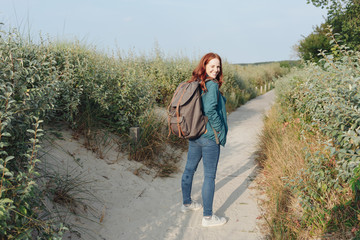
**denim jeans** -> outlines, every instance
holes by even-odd
[[[204,171],[204,179],[202,187],[203,212],[203,216],[210,216],[213,214],[212,210],[215,187],[215,182],[217,167],[219,159],[220,151],[220,145],[216,144],[216,142],[202,136],[195,140],[189,140],[189,146],[187,158],[187,162],[182,177],[182,183],[181,183],[183,199],[183,204],[191,204],[191,193],[193,178],[194,174],[201,159],[203,159]]]

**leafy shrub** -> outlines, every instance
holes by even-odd
[[[51,45],[52,51],[56,54],[59,71],[59,80],[63,85],[59,90],[60,99],[57,109],[59,109],[58,114],[71,123],[76,127],[85,128],[91,127],[101,119],[101,122],[120,132],[126,132],[129,127],[138,124],[138,117],[154,102],[153,93],[150,84],[137,71],[121,61],[95,52],[95,50],[87,49],[76,44],[69,45]]]
[[[35,164],[39,161],[37,155],[42,135],[41,120],[55,104],[56,90],[56,71],[53,66],[54,62],[51,54],[44,54],[36,48],[31,48],[15,34],[11,33],[7,36],[1,34],[0,41],[0,157],[0,172],[1,176],[0,185],[0,237],[8,239],[30,239],[33,233],[43,238],[54,239],[60,239],[64,228],[56,223],[41,221],[42,202],[37,199],[41,195],[33,178],[38,175]]]
[[[311,61],[318,62],[321,58],[322,57],[318,55],[321,50],[331,51],[330,39],[328,35],[327,25],[323,23],[320,27],[316,27],[314,31],[308,36],[303,39],[299,42],[299,45],[297,50],[301,58],[305,61]]]
[[[341,40],[343,40],[351,49],[356,50],[360,50],[360,29],[359,25],[360,21],[359,15],[360,11],[360,5],[358,0],[352,0],[347,2],[345,6],[336,14],[332,14],[332,16],[328,18],[328,23],[333,26],[335,33],[339,33],[341,36]]]
[[[283,123],[293,122],[298,117],[301,128],[300,137],[307,141],[317,141],[309,144],[305,148],[304,156],[305,166],[295,175],[283,176],[291,191],[301,205],[301,215],[302,227],[308,229],[310,236],[320,232],[324,234],[328,231],[344,234],[353,227],[357,227],[358,221],[356,216],[359,212],[358,206],[359,192],[359,172],[357,167],[360,162],[360,114],[359,110],[360,102],[359,76],[360,68],[359,61],[360,53],[349,50],[346,46],[339,45],[335,39],[332,43],[337,50],[336,56],[322,52],[323,57],[319,65],[309,64],[302,69],[298,69],[287,76],[276,82],[278,101],[285,113],[279,116]],[[349,218],[343,221],[336,221],[335,216],[340,216]],[[309,134],[315,136],[315,140],[309,137]],[[315,150],[315,145],[320,146]]]
[[[328,11],[327,18],[324,24],[321,24],[320,27],[316,27],[314,31],[300,42],[299,53],[304,60],[309,60],[311,59],[316,61],[320,59],[318,55],[319,50],[325,50],[330,51],[330,45],[328,40],[326,40],[327,36],[327,31],[325,26],[328,25],[332,26],[334,33],[338,34],[340,39],[349,47],[353,50],[360,51],[360,17],[359,19],[360,7],[359,0],[307,0],[307,2],[322,8],[326,7]]]

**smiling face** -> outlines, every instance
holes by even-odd
[[[214,58],[207,63],[209,64],[206,64],[206,74],[211,78],[215,79],[219,73],[221,69],[220,62],[220,60],[216,58]]]

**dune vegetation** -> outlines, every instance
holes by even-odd
[[[276,81],[277,102],[266,119],[261,141],[258,159],[263,173],[259,186],[266,194],[268,198],[262,203],[267,229],[268,238],[274,239],[360,239],[359,225],[360,173],[360,77],[360,53],[338,43],[334,35],[330,36],[332,47],[332,52],[321,51],[321,60],[317,63],[307,63],[305,67],[296,69],[286,76]]]
[[[42,239],[60,239],[70,226],[54,217],[53,213],[44,206],[44,198],[57,205],[71,197],[59,197],[59,189],[54,182],[63,182],[62,194],[76,191],[75,177],[70,181],[59,181],[70,176],[49,176],[39,171],[38,166],[44,153],[40,150],[44,139],[50,135],[62,137],[54,125],[72,129],[74,136],[83,136],[86,140],[85,147],[95,152],[101,160],[104,145],[112,138],[119,146],[120,150],[127,153],[130,160],[140,161],[146,166],[158,171],[157,176],[168,176],[176,171],[176,158],[165,162],[158,158],[168,145],[179,146],[186,144],[173,137],[168,138],[166,122],[156,114],[154,109],[164,109],[177,85],[181,82],[189,79],[198,59],[191,60],[186,57],[165,57],[158,47],[147,55],[139,55],[129,52],[125,54],[118,52],[109,55],[100,52],[94,47],[76,42],[54,42],[44,39],[37,44],[15,31],[0,32],[0,211],[0,239],[29,239],[36,236]],[[274,87],[274,79],[288,73],[289,69],[278,63],[265,64],[256,66],[239,66],[223,61],[225,81],[222,91],[227,98],[227,108],[230,112],[254,97]],[[140,134],[137,142],[130,142],[129,127],[140,127]]]

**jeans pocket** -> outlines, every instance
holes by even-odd
[[[211,146],[215,145],[213,146],[217,145],[216,141],[202,136],[202,137],[198,139],[202,142],[199,143],[203,146]]]

